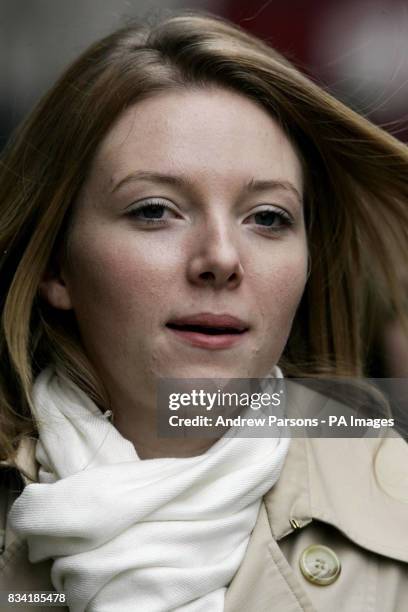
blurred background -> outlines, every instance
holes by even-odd
[[[149,19],[168,10],[188,8],[205,10],[228,18],[264,39],[287,56],[299,67],[359,112],[390,131],[404,142],[408,141],[408,0],[237,0],[164,0],[160,1],[140,0],[0,0],[0,150],[4,145],[11,132],[58,76],[65,66],[93,41],[134,18]],[[393,376],[408,377],[408,347],[397,322],[390,319],[380,307],[377,312],[378,328],[375,338],[369,340],[373,353],[366,371],[374,376]]]
[[[130,18],[148,18],[168,9],[191,8],[204,10],[227,17],[266,40],[283,52],[301,68],[325,85],[337,96],[363,114],[386,127],[403,140],[407,140],[408,65],[408,0],[237,0],[161,0],[69,0],[0,0],[0,148],[4,145],[11,131],[58,76],[62,69],[93,41],[126,22]]]

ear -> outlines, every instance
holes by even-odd
[[[42,298],[46,300],[48,304],[58,309],[69,310],[73,308],[71,297],[65,280],[58,264],[57,266],[52,266],[48,269],[39,286],[39,292]]]

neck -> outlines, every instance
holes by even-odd
[[[112,404],[113,417],[111,421],[120,434],[133,444],[140,459],[149,459],[169,457],[178,458],[198,456],[204,453],[221,437],[183,437],[182,429],[177,437],[162,437],[158,435],[157,411],[150,405],[135,405],[131,401],[121,398],[118,402]]]
[[[196,456],[205,453],[215,442],[216,438],[167,438],[159,437],[157,431],[157,425],[155,415],[149,415],[152,417],[147,419],[145,414],[142,418],[137,418],[134,414],[132,419],[123,412],[115,413],[113,424],[123,437],[132,442],[140,459],[149,459],[169,457],[177,458],[190,457]]]

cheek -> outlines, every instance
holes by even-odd
[[[110,321],[123,321],[135,316],[146,317],[162,305],[173,275],[178,268],[177,256],[169,257],[169,250],[157,244],[151,249],[144,239],[136,242],[133,236],[122,235],[117,239],[111,234],[107,236],[96,236],[87,249],[77,248],[73,243],[71,269],[69,275],[69,287],[77,316],[91,318],[97,320],[109,315],[105,320],[106,325]]]
[[[269,266],[265,266],[259,274],[257,283],[259,287],[261,313],[266,327],[273,328],[275,332],[281,330],[283,335],[287,335],[304,290],[307,277],[307,248],[298,248],[281,254],[269,262]]]

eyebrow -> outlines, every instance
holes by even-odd
[[[140,181],[146,181],[183,188],[194,186],[191,180],[182,176],[165,174],[144,170],[134,172],[128,175],[118,182],[113,188],[111,193],[114,193],[126,184],[131,182]],[[243,188],[248,193],[258,193],[272,189],[280,189],[289,192],[296,197],[299,204],[302,205],[302,198],[299,192],[296,188],[290,181],[277,179],[265,180],[260,180],[250,179]]]

